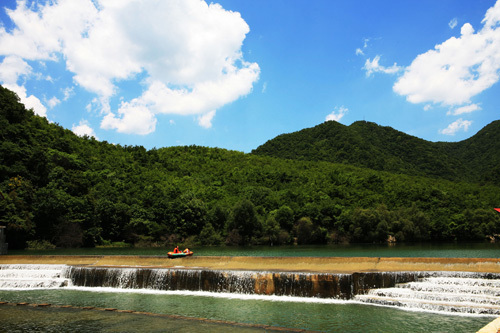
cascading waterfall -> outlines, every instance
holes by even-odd
[[[4,288],[66,287],[105,287],[110,288],[133,289],[202,291],[207,292],[286,296],[327,298],[350,300],[354,295],[363,293],[372,288],[393,286],[397,283],[416,280],[413,273],[368,273],[338,274],[291,272],[231,271],[146,268],[123,268],[76,266],[40,265],[0,265],[0,270],[6,271],[5,279],[0,278],[0,284]],[[16,280],[24,280],[24,284],[17,283]],[[10,280],[7,275],[14,276]]]
[[[352,275],[340,274],[280,273],[276,272],[230,271],[195,270],[173,269],[131,269],[87,267],[72,267],[67,271],[67,275],[75,286],[124,288],[139,289],[168,290],[181,290],[226,293],[274,295],[284,296],[313,297],[350,298],[352,291]]]
[[[67,277],[71,279],[73,286],[166,290],[179,290],[264,295],[327,298],[347,300],[358,294],[366,293],[370,288],[385,287],[391,287],[398,283],[412,281],[416,279],[415,273],[410,272],[398,273],[363,273],[343,274],[288,272],[236,271],[199,270],[173,269],[123,268],[84,267],[70,267],[67,271]]]
[[[373,289],[363,295],[357,295],[355,299],[362,302],[388,306],[393,306],[413,310],[423,310],[441,312],[453,312],[477,314],[500,315],[500,275],[488,273],[444,272],[433,272],[431,273],[422,273],[416,281],[398,284],[394,287]]]
[[[122,268],[52,265],[0,265],[0,289],[68,288],[99,287],[126,289],[140,289],[164,291],[185,291],[258,295],[292,296],[305,298],[309,301],[313,299],[338,299],[424,311],[453,312],[495,315],[500,315],[500,274],[469,273],[457,272],[390,272],[341,274],[290,272],[226,271],[150,268]]]
[[[71,280],[65,277],[65,271],[68,267],[64,265],[0,265],[0,289],[22,289],[45,288],[56,288],[65,287],[71,285]]]

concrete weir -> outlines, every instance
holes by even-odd
[[[133,289],[143,288],[161,290],[184,290],[267,295],[351,299],[362,302],[409,308],[429,309],[434,311],[457,312],[496,315],[500,313],[499,289],[500,285],[500,259],[490,258],[425,258],[317,257],[191,257],[173,260],[163,256],[79,256],[37,255],[29,256],[7,255],[0,257],[0,273],[3,268],[11,281],[22,288],[21,280],[12,276],[27,277],[30,273],[44,281],[39,281],[33,277],[24,282],[47,285],[45,273],[50,273],[43,265],[53,266],[60,265],[59,272],[49,279],[50,287],[61,279],[66,279],[60,286],[105,287]],[[482,333],[499,332],[500,319],[481,329]],[[20,269],[26,269],[31,272],[14,272]],[[38,265],[38,271],[32,267]],[[467,304],[462,303],[465,297]]]
[[[85,287],[105,287],[127,289],[175,290],[198,291],[217,293],[232,293],[252,295],[266,295],[327,298],[348,300],[357,295],[364,294],[372,288],[393,287],[397,284],[414,281],[423,273],[409,272],[390,273],[372,272],[345,274],[286,272],[271,272],[223,270],[225,271],[194,269],[175,269],[94,267],[70,266],[65,273],[65,277],[71,280],[71,285]]]
[[[226,256],[196,256],[177,259],[170,259],[165,256],[97,256],[35,255],[31,256],[25,255],[7,255],[0,257],[0,264],[57,264],[110,267],[145,267],[168,268],[200,269],[211,270],[239,270],[285,272],[345,273],[380,272],[415,271],[442,271],[500,273],[500,259],[494,258],[410,258],[388,257],[379,258],[375,257],[254,257],[238,256],[234,257]]]

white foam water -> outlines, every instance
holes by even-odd
[[[47,265],[18,264],[14,265],[0,265],[0,289],[8,290],[15,289],[44,289],[65,287],[71,285],[71,280],[65,277],[65,271],[68,266],[64,265]]]
[[[86,287],[70,286],[63,289],[71,290],[84,291],[102,293],[132,293],[141,294],[166,295],[204,297],[229,299],[248,300],[256,300],[276,302],[308,303],[325,304],[337,304],[360,303],[354,301],[329,298],[303,297],[291,296],[266,295],[218,292],[197,291],[179,290],[167,290],[145,289],[127,289],[107,287]]]
[[[392,288],[371,289],[366,295],[357,295],[351,300],[343,300],[335,298],[328,298],[275,295],[260,295],[245,292],[244,288],[230,288],[232,292],[221,292],[194,290],[160,290],[156,284],[166,282],[160,278],[169,270],[151,270],[151,285],[144,287],[138,287],[136,281],[131,280],[137,268],[110,269],[108,273],[114,273],[116,284],[104,286],[74,286],[70,277],[73,267],[65,265],[0,265],[0,290],[59,289],[76,290],[92,292],[115,292],[211,297],[219,298],[281,302],[322,303],[326,304],[341,303],[359,303],[383,306],[390,306],[412,311],[419,311],[466,315],[500,315],[500,275],[490,274],[434,272],[415,273],[423,276],[416,281],[399,284]],[[234,280],[230,283],[238,283],[238,280],[247,278],[253,272],[228,272],[223,274],[234,275]],[[193,274],[197,272],[187,271],[183,274]]]
[[[492,315],[500,315],[500,276],[490,274],[462,273],[443,273],[435,272],[414,282],[399,284],[392,288],[371,289],[366,295],[356,295],[355,300],[365,303],[396,307],[411,310],[420,310],[438,312]]]

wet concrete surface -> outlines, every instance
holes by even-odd
[[[492,258],[408,258],[386,257],[382,258],[368,257],[289,257],[205,256],[170,259],[165,256],[79,256],[57,255],[2,255],[0,259],[0,264],[59,264],[106,267],[150,267],[225,270],[241,270],[264,271],[294,272],[343,273],[366,272],[422,271],[456,271],[469,272],[500,273],[500,259]]]

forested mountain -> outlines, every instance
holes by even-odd
[[[455,156],[467,166],[467,172],[478,177],[480,181],[486,181],[500,185],[500,120],[497,120],[484,127],[475,135],[468,139],[455,143],[440,143],[450,156]],[[463,176],[464,180],[468,177]]]
[[[24,108],[14,93],[0,86],[0,224],[6,226],[9,248],[35,247],[39,245],[67,247],[106,245],[115,242],[126,242],[138,246],[176,244],[270,244],[346,242],[384,242],[391,236],[399,242],[412,241],[484,240],[487,235],[500,234],[500,218],[492,208],[500,204],[500,188],[492,183],[479,183],[452,181],[434,177],[414,176],[322,161],[292,160],[197,146],[174,147],[148,150],[140,146],[121,146],[98,141],[89,137],[81,138]],[[385,136],[386,130],[375,125],[358,123],[359,133],[334,122],[318,126],[326,133],[316,136],[325,138],[324,147],[328,147],[329,132],[339,132],[338,140],[344,140],[343,163],[355,157],[359,159],[367,154],[358,151],[351,143],[363,140],[362,130],[381,131],[378,139],[392,145]],[[430,159],[434,153],[456,155],[457,161],[466,158],[465,149],[486,150],[484,143],[480,149],[475,146],[481,140],[495,146],[488,138],[499,133],[493,128],[487,128],[471,142],[463,141],[455,153],[446,145],[425,145],[424,157]],[[392,157],[394,165],[407,168],[404,153],[400,158]],[[424,140],[413,138],[406,144],[419,149]],[[405,134],[391,130],[386,132],[405,138]],[[489,159],[481,167],[487,175]],[[449,170],[459,170],[449,162]],[[382,149],[375,143],[371,149]],[[421,168],[415,173],[425,174]]]
[[[387,127],[380,126],[374,123],[359,121],[347,126],[334,121],[329,121],[319,125],[293,133],[281,135],[267,142],[254,150],[252,154],[264,156],[311,161],[324,161],[354,165],[378,170],[431,177],[437,177],[452,180],[461,180],[474,182],[485,181],[500,184],[500,121],[493,122],[469,139],[459,142],[429,142]]]

